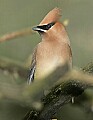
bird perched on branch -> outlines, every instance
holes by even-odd
[[[70,42],[66,31],[65,28],[61,22],[59,22],[60,16],[61,18],[61,13],[59,8],[55,8],[49,12],[41,22],[40,24],[35,27],[32,28],[33,30],[38,32],[40,35],[42,39],[40,43],[38,44],[34,50],[32,58],[31,66],[29,74],[29,78],[28,82],[29,84],[34,81],[34,77],[35,78],[41,79],[48,75],[59,66],[61,66],[67,63],[68,63],[70,69],[72,66],[72,54],[70,44]]]

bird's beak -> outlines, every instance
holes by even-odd
[[[38,27],[36,26],[32,28],[32,30],[37,31],[38,31]]]

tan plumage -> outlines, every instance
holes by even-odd
[[[61,10],[59,8],[55,8],[49,12],[44,18],[39,25],[47,24],[52,22],[56,22],[60,19],[61,15]]]
[[[67,62],[70,68],[72,65],[72,54],[70,46],[70,42],[66,31],[64,26],[59,22],[60,14],[60,9],[56,8],[53,9],[53,10],[48,13],[38,26],[33,28],[34,30],[39,32],[42,38],[42,40],[37,46],[34,51],[32,60],[30,72],[29,79],[29,84],[34,78],[34,74],[36,78],[40,79],[48,75],[49,74],[58,67],[58,66],[63,65]]]

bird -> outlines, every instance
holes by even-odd
[[[67,63],[68,63],[69,69],[73,68],[72,67],[72,52],[70,44],[70,42],[66,29],[62,23],[60,22],[61,14],[61,9],[57,7],[56,7],[50,11],[44,18],[40,23],[40,24],[31,29],[39,33],[41,37],[41,42],[35,46],[34,51],[33,51],[31,64],[28,77],[28,84],[30,84],[35,81],[35,79],[41,80],[42,79],[47,76],[51,73],[59,66],[61,66]]]

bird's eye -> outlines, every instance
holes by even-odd
[[[48,24],[47,24],[46,28],[47,26],[47,30],[51,28],[55,23],[53,22]]]
[[[47,26],[48,29],[52,27],[51,23],[50,25],[49,23]]]

